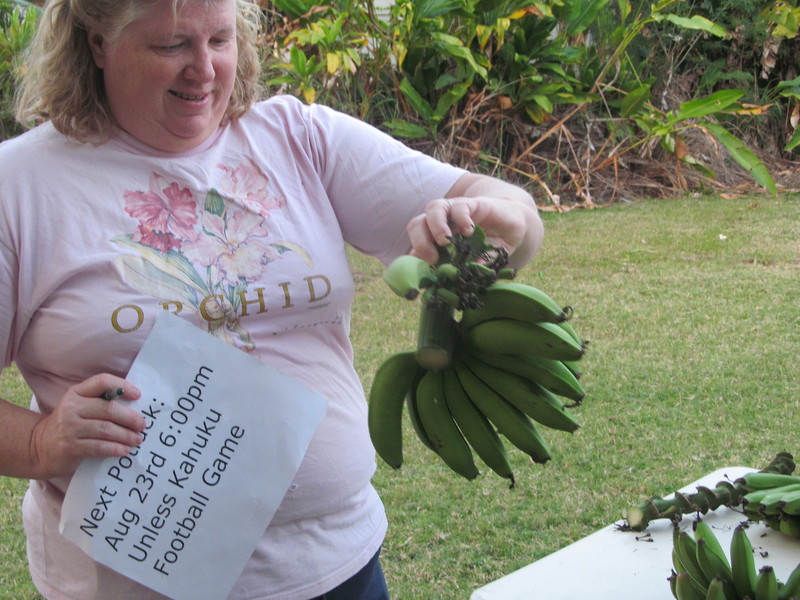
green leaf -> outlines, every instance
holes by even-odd
[[[412,139],[416,139],[423,138],[429,135],[429,130],[421,126],[407,122],[401,119],[394,119],[384,122],[384,124],[394,136]]]
[[[470,86],[470,82],[462,82],[453,86],[441,96],[437,104],[434,114],[438,123],[444,117],[451,107],[463,98],[466,94]]]
[[[791,137],[784,148],[785,151],[790,151],[796,148],[800,143],[800,127],[795,129]]]
[[[210,213],[221,217],[225,209],[225,203],[220,193],[216,189],[212,189],[207,193],[204,206],[205,210]]]
[[[280,241],[269,244],[269,247],[273,248],[280,256],[288,252],[292,252],[302,259],[306,265],[310,268],[314,267],[313,259],[303,247],[295,243],[284,241]]]
[[[725,38],[729,37],[728,32],[722,27],[711,21],[705,17],[699,15],[695,15],[689,18],[679,16],[672,14],[662,14],[657,12],[652,14],[653,19],[657,21],[666,20],[674,24],[679,27],[686,29],[703,31],[721,38]]]
[[[435,81],[434,87],[436,90],[440,90],[450,85],[452,85],[458,82],[458,80],[455,76],[450,73],[444,73]]]
[[[721,90],[710,95],[704,98],[698,99],[683,103],[680,109],[671,120],[673,123],[692,118],[697,118],[721,112],[733,105],[745,94],[740,90]]]
[[[710,179],[716,178],[716,173],[710,168],[699,161],[695,158],[689,155],[687,155],[683,160],[697,170],[701,172],[705,176]]]
[[[553,104],[547,96],[540,94],[534,94],[529,98],[533,101],[547,113],[550,114],[553,112]]]
[[[37,5],[25,0],[11,0],[15,4],[26,8],[31,9],[37,12],[41,12],[42,8]]]
[[[775,89],[781,96],[788,97],[793,97],[800,98],[800,75],[791,80],[788,80],[778,83]]]
[[[524,110],[534,123],[542,123],[549,113],[543,110],[539,105],[526,103],[524,107]]]
[[[622,100],[620,104],[621,111],[621,115],[626,118],[637,112],[650,98],[651,87],[648,85],[642,85],[628,93]]]
[[[136,250],[141,257],[142,261],[149,263],[166,277],[176,280],[184,286],[197,290],[201,297],[211,292],[193,266],[183,255],[175,251],[170,251],[165,253],[140,243],[132,241],[130,235],[122,235],[111,239],[114,242]],[[134,260],[130,258],[126,260]]]
[[[436,46],[438,50],[453,57],[462,59],[468,63],[474,72],[485,78],[489,75],[486,68],[478,64],[471,50],[463,45],[459,39],[452,35],[436,32],[430,36],[439,43]]]
[[[313,1],[309,2],[305,2],[301,0],[273,0],[273,3],[278,10],[292,17],[296,18],[301,16],[308,12],[314,5]]]
[[[430,121],[434,116],[434,111],[430,104],[420,95],[408,78],[404,78],[398,86],[400,90],[409,102],[417,114],[427,121]]]
[[[416,0],[415,5],[417,11],[421,19],[432,19],[456,10],[461,9],[461,2],[458,0]]]
[[[733,159],[741,166],[751,174],[758,184],[765,188],[772,194],[777,194],[777,187],[769,172],[761,160],[751,151],[745,146],[743,142],[734,136],[726,129],[718,124],[706,121],[702,121],[701,125],[711,132],[718,141],[726,148]]]
[[[284,75],[274,78],[270,78],[267,83],[270,85],[279,85],[292,84],[297,82],[297,77],[290,75]]]
[[[600,11],[604,9],[608,4],[608,0],[578,0],[573,2],[571,11],[568,18],[566,31],[568,35],[577,35],[584,31],[595,22]]]
[[[631,6],[629,0],[618,0],[618,8],[620,16],[620,20],[624,23],[627,19],[631,12]]]
[[[304,52],[299,48],[293,45],[290,51],[290,60],[292,65],[297,73],[303,75],[307,73],[307,68],[308,60]]]

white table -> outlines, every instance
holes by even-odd
[[[586,597],[604,600],[674,600],[667,581],[671,571],[672,523],[663,519],[651,522],[646,532],[619,531],[618,526],[624,524],[623,520],[602,529],[556,552],[474,591],[469,600],[575,600]],[[751,524],[747,531],[756,553],[756,566],[771,565],[780,581],[784,581],[800,561],[800,542],[771,529],[760,522]],[[745,519],[740,512],[721,506],[715,511],[709,511],[702,517],[714,530],[723,547],[728,551],[734,526]],[[731,467],[718,470],[681,489],[685,493],[694,493],[698,485],[714,488],[719,481],[736,478],[755,469],[740,467]],[[680,528],[691,530],[691,524],[695,517],[693,513],[684,516]]]

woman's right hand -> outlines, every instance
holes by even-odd
[[[40,479],[71,475],[83,460],[90,457],[123,457],[143,441],[143,432],[146,426],[145,418],[135,410],[120,403],[103,399],[101,395],[109,389],[123,389],[122,399],[137,400],[141,394],[137,388],[122,378],[107,374],[101,374],[89,378],[69,388],[51,413],[41,418],[33,429],[30,442],[31,459],[36,466],[35,471],[41,474]]]

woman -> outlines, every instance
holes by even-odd
[[[29,60],[18,109],[19,120],[39,126],[0,146],[0,346],[4,367],[15,361],[34,394],[29,410],[0,400],[0,475],[31,479],[23,510],[32,580],[47,600],[153,599],[161,596],[97,563],[71,546],[58,532],[59,509],[71,475],[85,457],[122,457],[142,442],[143,416],[121,403],[101,400],[103,391],[122,387],[124,399],[135,400],[141,392],[123,378],[160,310],[172,311],[314,389],[328,400],[328,410],[283,501],[229,597],[233,599],[387,598],[378,552],[387,528],[384,510],[370,481],[376,465],[366,426],[366,402],[354,368],[348,335],[353,284],[345,250],[346,243],[385,262],[409,250],[433,264],[437,246],[456,230],[467,234],[479,223],[494,242],[506,246],[516,267],[527,264],[541,244],[542,226],[533,200],[521,189],[492,178],[471,174],[413,151],[365,124],[321,106],[306,106],[287,96],[258,102],[257,7],[247,0],[52,0],[46,3]]]

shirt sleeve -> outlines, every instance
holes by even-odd
[[[410,243],[405,230],[409,221],[421,212],[426,202],[444,196],[465,171],[410,148],[401,142],[362,121],[320,105],[314,105],[308,108],[311,135],[318,154],[321,176],[346,241],[362,252],[374,256],[386,264],[399,255],[409,251]]]

